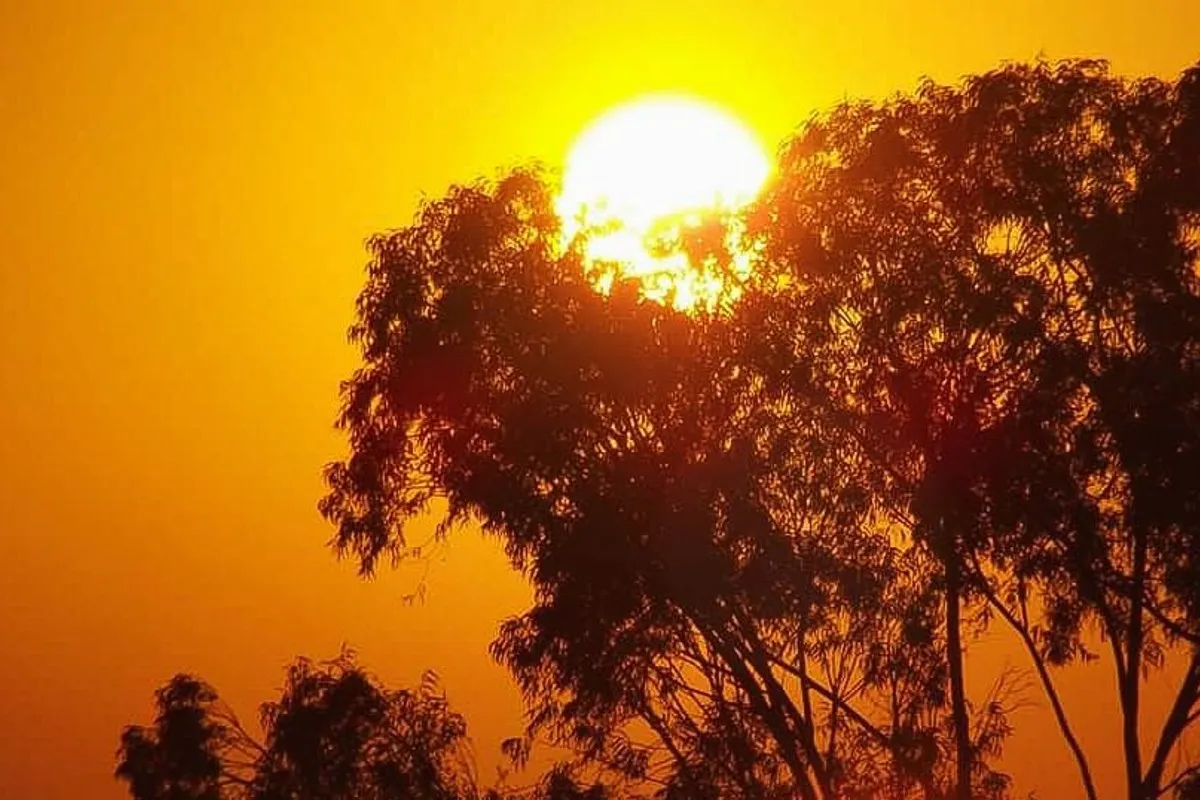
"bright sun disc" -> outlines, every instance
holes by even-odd
[[[736,210],[754,199],[769,174],[770,162],[755,136],[727,112],[698,100],[675,96],[652,96],[617,107],[598,119],[581,134],[567,156],[558,208],[569,238],[584,228],[603,227],[607,232],[590,236],[585,254],[591,259],[621,263],[622,273],[642,277],[647,295],[661,298],[674,291],[676,307],[687,308],[711,298],[719,288],[689,269],[683,255],[665,258],[651,256],[646,241],[658,225],[709,210]]]

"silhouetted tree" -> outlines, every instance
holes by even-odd
[[[1013,625],[1029,649],[1090,796],[1095,796],[1087,763],[1055,693],[1048,667],[1085,655],[1083,633],[1094,623],[1111,648],[1119,678],[1129,797],[1157,797],[1167,757],[1196,713],[1200,676],[1196,646],[1197,520],[1200,388],[1196,257],[1200,160],[1197,68],[1173,84],[1151,80],[1129,83],[1108,76],[1101,63],[1008,68],[970,80],[962,90],[926,84],[918,94],[882,104],[847,106],[811,124],[785,149],[779,179],[758,210],[757,231],[766,255],[748,334],[757,345],[761,372],[802,412],[828,420],[830,442],[879,468],[876,492],[917,543],[940,563],[954,717],[963,716],[961,610],[975,602]],[[1138,733],[1140,684],[1147,669],[1161,664],[1164,647],[1176,644],[1189,665],[1151,761],[1143,766]],[[959,797],[966,797],[966,762],[959,762]]]
[[[301,658],[291,668],[280,700],[263,705],[261,716],[265,733],[264,756],[257,766],[254,795],[262,800],[316,800],[320,798],[375,798],[402,797],[417,800],[453,800],[476,795],[472,763],[466,748],[466,721],[450,709],[432,674],[428,672],[417,691],[385,689],[359,668],[347,654],[320,666]]]
[[[988,796],[1003,793],[1007,779],[986,767],[1008,729],[1003,700],[969,703],[962,673],[970,626],[999,615],[1023,640],[1091,797],[1096,796],[1086,758],[1054,689],[1052,668],[1088,654],[1086,632],[1100,631],[1117,668],[1130,798],[1186,785],[1164,773],[1200,699],[1200,595],[1197,253],[1200,192],[1200,68],[1173,82],[1116,80],[1095,62],[1006,67],[955,88],[926,84],[917,94],[878,104],[846,104],[811,122],[783,149],[778,177],[747,220],[756,265],[739,283],[719,223],[682,231],[677,242],[697,265],[730,278],[723,302],[687,314],[639,298],[636,285],[618,279],[606,295],[592,290],[602,266],[583,258],[584,240],[563,248],[550,187],[534,172],[460,188],[425,206],[413,226],[371,240],[373,259],[353,332],[365,363],[343,390],[352,457],[329,468],[322,511],[339,526],[335,545],[369,573],[381,555],[403,556],[405,523],[444,501],[442,532],[473,519],[498,536],[537,590],[535,608],[505,625],[494,652],[515,671],[531,707],[531,727],[579,750],[583,759],[661,783],[665,796]],[[1188,660],[1182,684],[1148,763],[1138,741],[1140,681],[1170,647]]]
[[[334,660],[318,664],[302,657],[289,668],[280,699],[262,705],[262,742],[247,732],[211,687],[190,676],[178,675],[157,692],[158,714],[151,730],[133,725],[123,733],[116,776],[127,783],[135,800],[446,800],[500,799],[499,793],[484,793],[477,787],[463,718],[450,708],[433,675],[428,672],[417,690],[388,690],[356,664],[352,654],[344,652]]]
[[[237,773],[237,764],[226,763],[239,752],[240,729],[211,687],[192,676],[179,674],[156,692],[156,717],[153,727],[130,726],[122,733],[116,776],[128,783],[133,800],[217,800],[227,796],[229,786],[244,786],[244,781]]]
[[[562,249],[551,188],[535,174],[518,172],[495,184],[461,187],[425,207],[415,225],[371,241],[375,256],[353,333],[366,362],[346,388],[344,416],[355,454],[326,473],[332,490],[321,508],[339,527],[337,546],[370,572],[380,555],[404,553],[404,524],[441,499],[448,505],[441,531],[473,519],[503,538],[510,557],[534,580],[536,607],[505,625],[494,651],[514,671],[530,704],[531,729],[628,776],[660,783],[675,796],[847,796],[886,787],[891,796],[938,795],[945,758],[944,665],[935,647],[937,595],[928,575],[936,562],[893,545],[863,472],[827,446],[819,424],[781,403],[738,349],[741,328],[728,303],[686,314],[639,298],[636,283],[618,280],[607,295],[592,288],[600,265],[588,265],[577,245]],[[683,242],[712,268],[728,257],[709,235]],[[971,763],[985,785],[1002,788],[1004,780],[982,766],[987,748],[974,748]],[[885,717],[863,713],[874,704],[891,710]]]

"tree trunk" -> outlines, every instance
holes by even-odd
[[[946,641],[951,697],[952,715],[955,738],[956,768],[956,784],[953,796],[958,800],[971,800],[971,778],[972,758],[970,733],[965,691],[961,629],[960,603],[961,599],[961,569],[956,552],[951,549],[946,560],[947,589],[946,594]]]
[[[1131,800],[1144,800],[1142,788],[1142,763],[1139,733],[1140,703],[1140,683],[1144,642],[1143,621],[1143,594],[1145,590],[1147,535],[1135,525],[1130,616],[1126,647],[1126,667],[1119,686],[1122,715],[1122,730],[1128,791]]]

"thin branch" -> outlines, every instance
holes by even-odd
[[[804,642],[805,637],[803,629],[797,635],[797,652],[799,667],[801,700],[805,716],[811,720],[813,717],[813,709],[811,699],[811,690],[807,680],[807,660]]]
[[[1098,800],[1094,782],[1086,756],[1072,730],[1064,708],[1045,663],[1029,631],[1027,624],[1022,624],[1007,606],[999,600],[991,586],[985,579],[978,584],[987,600],[1018,635],[1021,639],[1034,664],[1044,691],[1051,704],[1058,726],[1074,757],[1089,800]],[[975,567],[979,572],[979,563]]]
[[[803,685],[811,689],[844,712],[849,717],[857,723],[870,735],[885,745],[890,745],[892,741],[890,737],[827,687],[815,680],[804,671],[799,669],[773,654],[768,652],[767,656],[773,664],[800,680]]]
[[[1187,673],[1177,693],[1171,709],[1163,725],[1156,751],[1146,772],[1143,783],[1149,788],[1156,788],[1166,767],[1166,760],[1187,727],[1198,712],[1194,711],[1197,702],[1200,698],[1200,650],[1193,650],[1192,657]]]
[[[695,779],[690,765],[676,744],[668,726],[666,722],[646,704],[640,711],[642,716],[659,737],[676,762],[686,781],[689,785],[696,786]]]
[[[758,675],[771,701],[782,709],[795,726],[795,732],[823,794],[831,798],[832,792],[828,767],[822,758],[816,742],[814,721],[804,717],[780,684],[771,668],[770,652],[758,636],[751,622],[740,617],[735,610],[731,618],[742,630],[742,642],[735,639],[732,643],[735,650],[740,650]]]
[[[694,620],[708,642],[720,655],[729,669],[733,679],[745,693],[756,713],[761,717],[778,741],[780,753],[795,780],[799,791],[804,800],[817,800],[817,794],[807,770],[788,740],[794,738],[786,722],[764,695],[763,688],[748,668],[737,648],[722,636],[723,624],[700,624],[700,620]]]
[[[1186,768],[1179,773],[1159,790],[1156,797],[1160,797],[1175,789],[1190,777],[1196,775],[1200,775],[1200,764],[1196,764]]]
[[[1172,620],[1153,603],[1148,601],[1144,601],[1143,607],[1169,634],[1194,646],[1200,647],[1200,635],[1183,627],[1177,622]]]

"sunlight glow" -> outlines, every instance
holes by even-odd
[[[704,212],[737,210],[754,199],[767,178],[771,165],[758,139],[744,126],[724,110],[686,96],[651,96],[622,105],[599,118],[579,136],[567,157],[558,208],[568,240],[585,230],[588,236],[585,253],[593,263],[618,263],[596,283],[602,291],[610,287],[616,272],[641,279],[645,295],[661,301],[673,295],[674,306],[684,309],[711,301],[722,289],[722,278],[693,267],[681,252],[666,256],[652,254],[652,240],[682,223],[696,222]],[[747,269],[746,259],[735,258],[734,268]]]

